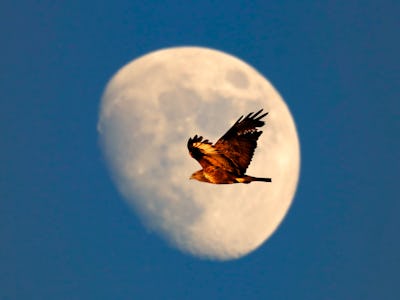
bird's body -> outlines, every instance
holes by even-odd
[[[257,141],[262,132],[257,130],[257,127],[261,127],[265,124],[261,119],[269,113],[260,114],[262,110],[255,113],[250,113],[243,120],[243,116],[239,118],[233,126],[213,145],[208,140],[204,140],[203,137],[195,135],[193,138],[189,138],[187,145],[190,155],[200,163],[202,169],[192,174],[191,179],[216,184],[249,183],[253,181],[258,181],[271,182],[271,178],[262,178],[246,175],[245,172],[252,158],[254,151],[257,146]]]

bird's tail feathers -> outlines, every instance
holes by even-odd
[[[245,175],[245,176],[238,178],[236,178],[237,182],[241,183],[245,183],[247,184],[253,181],[270,182],[272,182],[272,180],[271,178],[267,178],[257,177],[249,176]]]

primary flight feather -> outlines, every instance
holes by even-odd
[[[190,155],[200,163],[202,169],[193,173],[190,178],[205,182],[216,184],[249,183],[253,181],[258,181],[271,182],[271,178],[262,178],[250,176],[245,174],[247,168],[250,163],[257,145],[257,141],[262,132],[256,128],[261,127],[266,123],[261,119],[269,113],[262,113],[262,109],[255,113],[250,113],[245,117],[241,116],[235,123],[214,145],[206,139],[201,136],[196,135],[192,138],[189,138],[187,145]]]

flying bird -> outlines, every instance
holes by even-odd
[[[250,163],[257,145],[257,141],[262,132],[257,130],[257,127],[261,127],[266,123],[261,119],[269,113],[262,113],[263,109],[255,113],[250,113],[245,117],[241,116],[236,122],[214,145],[206,139],[201,136],[196,135],[188,140],[187,146],[191,156],[198,161],[202,168],[191,175],[190,179],[216,184],[248,183],[255,181],[271,182],[271,178],[263,178],[250,176],[245,174],[247,168]]]

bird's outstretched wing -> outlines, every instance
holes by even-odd
[[[233,167],[227,158],[207,140],[204,140],[202,136],[195,135],[193,138],[189,138],[187,145],[190,154],[193,158],[197,160],[202,167],[204,169],[210,166],[214,166],[223,168],[227,170],[233,171]]]
[[[266,122],[260,120],[268,114],[268,113],[261,114],[263,110],[262,109],[255,113],[250,113],[245,117],[241,116],[231,128],[218,140],[214,146],[216,150],[224,155],[235,164],[238,169],[240,174],[244,174],[253,157],[254,151],[257,146],[257,141],[262,132],[257,130],[257,127],[262,127]]]

